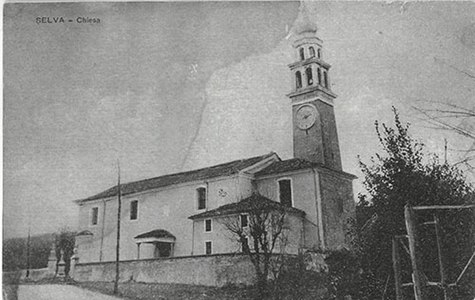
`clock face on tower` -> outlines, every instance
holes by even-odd
[[[313,126],[317,118],[317,112],[314,106],[308,105],[303,105],[297,110],[296,117],[296,123],[299,129],[306,130]]]

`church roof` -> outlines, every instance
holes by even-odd
[[[149,232],[144,233],[136,236],[135,239],[154,238],[169,238],[176,239],[174,235],[167,231],[162,229],[156,229],[158,230],[153,230]]]
[[[286,211],[300,214],[305,215],[305,212],[299,209],[285,206],[278,202],[269,199],[259,194],[256,193],[240,201],[224,205],[212,210],[190,216],[189,219],[199,219],[211,217],[223,216],[235,214],[244,213],[256,210],[282,210],[282,209]]]
[[[297,170],[303,169],[316,168],[321,170],[325,170],[338,173],[350,179],[358,178],[355,175],[338,170],[332,169],[322,164],[308,161],[308,160],[296,158],[291,158],[293,159],[275,161],[267,167],[254,174],[256,177],[275,174]]]
[[[121,184],[121,195],[127,195],[137,193],[148,190],[187,182],[232,175],[237,173],[269,157],[276,155],[274,152],[268,154],[245,159],[237,160],[226,163],[190,171],[166,175],[148,179]],[[117,196],[118,192],[117,185],[102,192],[95,195],[78,201],[81,202]]]
[[[306,160],[297,158],[292,158],[294,159],[290,159],[281,161],[277,161],[260,171],[255,174],[257,176],[267,175],[272,174],[279,173],[296,170],[315,167],[314,166],[317,164]]]

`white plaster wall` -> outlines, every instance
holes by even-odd
[[[205,255],[205,241],[212,241],[212,254],[235,253],[242,253],[241,245],[236,235],[228,230],[224,224],[227,222],[232,222],[238,218],[238,215],[216,218],[212,218],[212,232],[205,232],[204,223],[204,219],[199,220],[195,220],[195,242],[193,255]],[[284,234],[288,238],[282,253],[293,254],[297,254],[302,245],[302,220],[300,216],[292,214],[288,214],[286,217],[286,223],[284,226],[286,229]],[[274,253],[281,253],[280,244],[277,244],[274,250]],[[252,243],[251,238],[248,242]]]
[[[205,182],[196,182],[185,185],[168,187],[168,188],[142,194],[122,196],[120,260],[137,259],[137,247],[133,237],[155,229],[164,229],[175,235],[176,239],[174,250],[174,256],[187,256],[192,254],[192,222],[188,217],[198,213],[216,208],[222,205],[240,200],[244,196],[251,195],[251,183],[249,179],[237,180],[237,175]],[[88,202],[80,206],[80,214],[79,230],[88,230],[92,232],[93,236],[78,243],[78,255],[81,263],[99,262],[103,219],[104,200]],[[115,261],[117,214],[117,199],[106,200],[105,219],[102,253],[102,261]],[[207,186],[208,195],[207,210],[197,210],[196,187]],[[138,220],[130,220],[130,204],[131,200],[139,200]],[[99,214],[98,225],[90,226],[90,213],[93,206],[99,206]],[[152,257],[153,251],[146,250],[143,243],[140,258]]]
[[[231,253],[236,253],[241,252],[241,247],[236,238],[223,224],[224,218],[212,218],[212,232],[205,232],[204,225],[205,219],[195,220],[195,239],[194,250],[193,255],[205,255],[205,241],[212,241],[212,254]]]
[[[293,203],[294,207],[306,212],[305,223],[305,247],[309,248],[319,246],[318,231],[317,202],[317,196],[315,184],[315,176],[312,170],[304,171],[299,170],[298,172],[278,174],[274,176],[261,179],[257,179],[257,188],[260,194],[267,197],[272,200],[279,201],[278,190],[278,181],[282,179],[291,179],[292,183],[292,187]]]

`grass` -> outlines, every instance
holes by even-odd
[[[253,287],[240,287],[232,286],[219,288],[215,287],[200,286],[179,284],[142,283],[133,282],[119,283],[119,296],[132,300],[176,300],[180,299],[201,300],[224,300],[237,299],[248,300],[255,299],[256,291]],[[77,286],[106,294],[112,295],[113,291],[113,282],[80,282]]]

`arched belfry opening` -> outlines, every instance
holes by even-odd
[[[307,81],[307,85],[309,85],[309,86],[313,84],[313,78],[312,69],[313,68],[309,67],[305,70]]]
[[[315,51],[314,47],[310,46],[312,47],[309,47],[309,53],[311,58],[315,57]]]
[[[300,60],[305,60],[304,48],[300,48],[299,52]]]
[[[295,79],[296,89],[298,89],[302,88],[302,76],[300,71],[297,71],[295,74]]]

